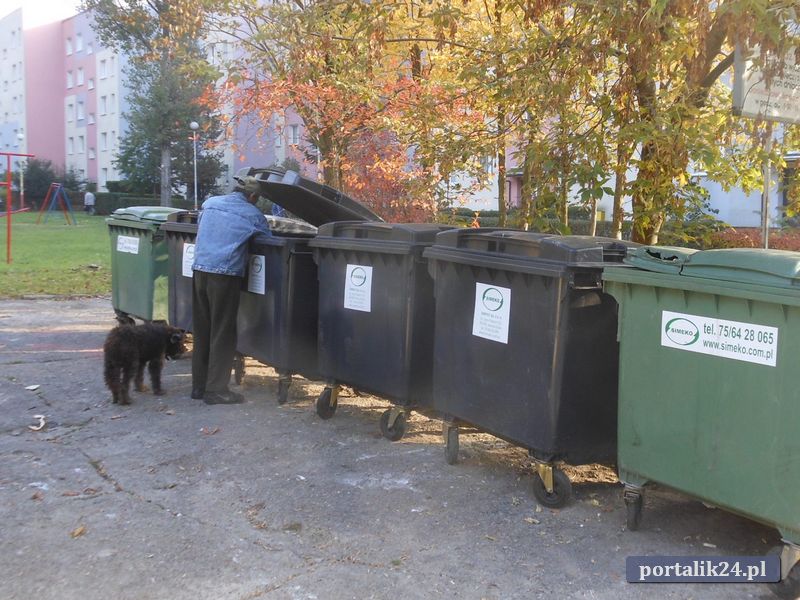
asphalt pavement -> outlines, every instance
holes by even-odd
[[[630,584],[625,581],[625,558],[636,555],[760,555],[779,542],[777,531],[662,488],[648,493],[640,531],[626,532],[622,492],[611,467],[593,466],[566,469],[574,483],[574,501],[560,511],[538,507],[531,490],[532,471],[525,452],[487,435],[462,435],[460,464],[445,464],[440,422],[415,413],[403,440],[392,443],[380,436],[377,419],[388,404],[380,399],[343,392],[334,418],[322,422],[312,407],[321,384],[300,379],[291,386],[289,403],[278,406],[276,372],[249,359],[241,391],[248,400],[242,405],[209,406],[190,398],[190,360],[170,361],[164,371],[165,396],[134,393],[132,406],[113,405],[102,378],[102,342],[115,323],[109,298],[0,300],[0,599],[119,600],[446,598],[704,599],[773,598],[762,584]]]

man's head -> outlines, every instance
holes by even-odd
[[[256,177],[250,176],[243,177],[235,177],[236,184],[233,191],[238,191],[243,193],[251,204],[255,204],[258,200],[260,196],[260,190],[261,190],[259,181]]]

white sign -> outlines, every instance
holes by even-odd
[[[507,344],[510,317],[511,289],[498,286],[476,283],[475,303],[472,335]]]
[[[775,367],[777,358],[778,338],[778,328],[760,325],[665,311],[662,311],[661,334],[661,345],[667,347],[725,358]]]
[[[251,255],[249,259],[249,272],[247,288],[249,292],[257,294],[264,295],[266,288],[266,263],[264,255]]]
[[[116,248],[118,252],[124,253],[137,254],[139,253],[139,238],[135,237],[119,235],[117,239],[117,244]]]
[[[768,86],[762,70],[755,65],[754,58],[757,58],[760,51],[756,48],[749,52],[737,46],[735,60],[733,97],[734,101],[734,113],[747,117],[792,123],[800,123],[800,63],[796,62],[794,48],[790,48],[784,57],[772,55],[766,58],[769,68],[777,70]],[[779,75],[777,66],[783,61],[783,72]]]
[[[186,277],[193,277],[193,271],[192,266],[194,262],[195,252],[195,244],[184,244],[182,262],[182,275]]]
[[[346,270],[344,292],[344,308],[366,312],[371,312],[371,298],[372,266],[366,266],[348,264]]]

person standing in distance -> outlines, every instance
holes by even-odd
[[[244,397],[228,388],[236,350],[238,305],[247,259],[247,246],[251,238],[269,238],[271,234],[265,217],[255,206],[261,193],[258,179],[250,176],[236,179],[235,188],[230,194],[212,197],[203,202],[199,216],[193,267],[193,308],[192,399],[202,399],[207,404],[231,404],[243,402]]]

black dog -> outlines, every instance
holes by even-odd
[[[140,392],[148,391],[143,382],[144,368],[148,366],[154,395],[164,394],[161,385],[161,373],[164,361],[177,358],[186,351],[183,341],[184,336],[181,330],[162,323],[146,323],[142,325],[121,325],[111,330],[106,339],[104,346],[104,368],[105,382],[113,394],[113,403],[130,404],[129,387],[131,379],[135,377],[135,389]]]

